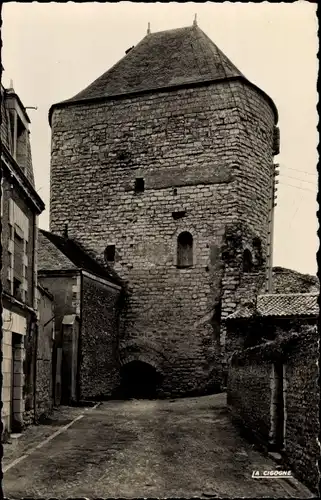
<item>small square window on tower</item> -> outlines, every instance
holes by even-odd
[[[107,262],[114,262],[115,260],[115,245],[107,245],[106,249],[105,250],[105,258]]]
[[[175,220],[181,219],[181,218],[185,217],[186,213],[186,211],[179,211],[175,212],[172,212],[172,216],[174,219]]]
[[[145,188],[145,183],[143,178],[136,178],[135,181],[135,193],[139,193],[144,192]]]

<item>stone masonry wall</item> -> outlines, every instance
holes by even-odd
[[[320,453],[320,446],[317,441],[320,426],[319,421],[320,389],[318,383],[318,337],[317,326],[297,320],[295,327],[287,328],[285,323],[284,328],[279,325],[277,329],[277,337],[275,341],[271,341],[234,353],[229,368],[227,393],[227,400],[232,417],[240,422],[253,434],[268,446],[271,441],[272,432],[271,421],[272,383],[273,373],[272,366],[276,363],[282,363],[284,372],[283,395],[285,408],[284,415],[284,444],[281,450],[285,463],[301,481],[313,491],[317,491],[319,472],[317,463]]]
[[[120,290],[118,290],[84,275],[83,280],[80,352],[81,352],[79,373],[80,395],[80,399],[92,399],[111,396],[116,389],[120,382],[119,375],[118,342],[118,320],[119,316],[118,305],[120,294]]]
[[[3,189],[2,193],[3,197],[2,204],[3,209],[1,233],[2,254],[1,282],[3,287],[3,291],[11,295],[11,283],[8,278],[8,270],[10,266],[9,242],[10,238],[9,211],[9,200],[12,198],[28,219],[29,227],[28,241],[26,247],[26,253],[28,260],[28,265],[26,271],[26,278],[28,282],[25,301],[29,307],[34,307],[34,268],[33,264],[34,248],[35,215],[19,189],[9,178],[3,175]],[[25,313],[16,304],[16,312],[27,316],[27,333],[24,339],[25,350],[24,371],[25,376],[23,397],[25,401],[24,420],[24,424],[28,425],[32,422],[34,415],[33,402],[34,380],[35,344],[35,321],[29,312]]]
[[[41,289],[39,291],[40,294],[38,306],[39,314],[38,333],[37,352],[36,394],[36,406],[35,413],[36,419],[49,415],[53,406],[52,393],[53,395],[52,378],[52,360],[54,317],[54,306],[52,298]]]
[[[246,428],[251,430],[258,439],[268,442],[270,429],[270,406],[271,402],[270,391],[270,379],[272,363],[269,359],[264,362],[260,359],[253,360],[250,355],[246,356],[242,363],[238,363],[238,358],[234,355],[231,363],[229,367],[227,389],[227,402],[233,419],[241,422]]]
[[[320,430],[319,410],[320,404],[320,387],[318,382],[319,374],[318,359],[319,361],[318,330],[316,325],[304,328],[296,345],[287,353],[286,360],[287,398],[286,407],[287,416],[285,442],[285,455],[290,466],[299,478],[312,490],[316,490],[320,477],[317,462],[320,455],[320,446],[317,441]]]
[[[28,289],[26,295],[26,304],[33,308],[34,293],[33,295],[33,252],[34,254],[33,242],[35,227],[35,216],[32,210],[23,197],[17,186],[13,188],[10,180],[3,175],[3,207],[2,228],[1,237],[3,250],[2,257],[2,261],[1,278],[4,291],[10,294],[11,290],[10,283],[8,279],[8,270],[10,263],[10,256],[8,251],[10,235],[9,216],[9,201],[11,197],[27,217],[29,222],[29,231],[27,247],[26,246],[28,261],[28,265],[26,273],[26,278],[28,282]]]
[[[235,294],[240,278],[240,261],[223,261],[222,250],[227,226],[244,218],[249,226],[248,233],[260,239],[264,257],[267,231],[269,180],[271,174],[274,118],[272,110],[262,96],[249,88],[245,93],[242,83],[235,81],[195,88],[175,90],[54,110],[52,123],[51,198],[50,230],[61,235],[67,222],[69,236],[102,255],[107,245],[115,245],[116,252],[114,268],[128,284],[129,297],[125,325],[125,340],[144,339],[156,343],[159,350],[167,355],[167,378],[163,379],[167,391],[174,390],[178,393],[206,389],[218,375],[216,370],[220,361],[220,314],[228,315],[236,309]],[[194,265],[186,269],[176,268],[176,251],[177,237],[183,231],[191,232],[194,245]],[[141,194],[134,191],[135,178],[144,178],[145,190]],[[182,212],[178,218],[173,217],[173,212]]]

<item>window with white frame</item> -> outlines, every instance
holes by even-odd
[[[29,222],[27,217],[14,201],[10,198],[9,207],[9,226],[10,230],[8,246],[9,262],[8,275],[8,279],[10,283],[10,289],[11,293],[16,299],[24,302],[26,299],[26,295],[28,288],[27,276],[28,262],[27,250],[29,226]]]

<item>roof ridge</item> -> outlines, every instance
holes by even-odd
[[[175,32],[184,30],[195,29],[200,29],[198,26],[190,25],[188,26],[187,26],[176,28],[165,30],[161,30],[153,32],[152,32],[149,34],[144,36],[149,36],[155,35],[159,33],[170,32]]]
[[[44,269],[49,270],[53,270],[57,268],[57,262],[59,262],[59,268],[61,271],[61,265],[64,270],[69,269],[76,269],[77,267],[67,254],[63,252],[58,244],[57,240],[53,241],[48,231],[39,228],[38,251],[38,270],[43,271]],[[53,257],[56,263],[51,262]],[[50,264],[48,261],[48,256],[50,256],[49,258]],[[51,252],[54,251],[54,254]]]

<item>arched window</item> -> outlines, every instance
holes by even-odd
[[[247,249],[245,249],[243,255],[243,271],[244,273],[248,273],[252,272],[253,268],[253,261],[251,252]]]
[[[182,268],[189,267],[193,265],[193,239],[192,235],[188,232],[183,232],[178,236],[177,245],[177,267]]]

